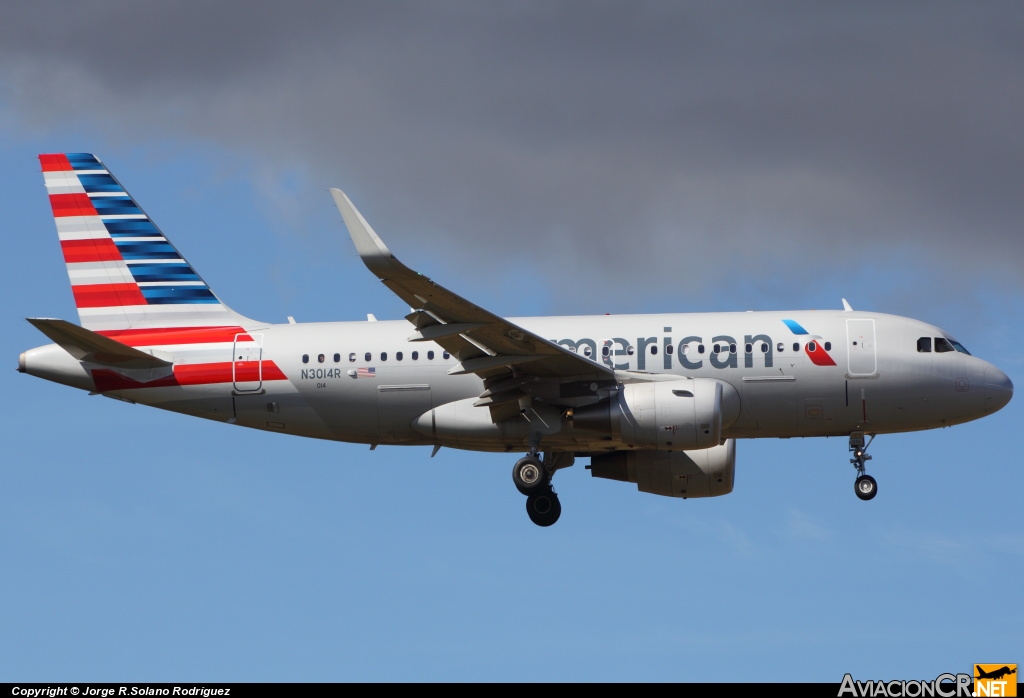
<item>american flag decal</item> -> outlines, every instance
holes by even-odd
[[[359,367],[357,370],[357,377],[375,377],[375,367]]]

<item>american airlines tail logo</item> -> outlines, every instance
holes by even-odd
[[[835,366],[836,363],[824,347],[820,341],[821,337],[816,335],[810,335],[804,327],[794,320],[790,319],[783,319],[782,321],[794,334],[810,340],[804,346],[804,350],[814,365],[821,366]]]

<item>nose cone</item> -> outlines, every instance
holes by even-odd
[[[1013,385],[1008,376],[996,367],[990,366],[984,371],[986,413],[993,413],[1003,408],[1011,400],[1013,393]]]

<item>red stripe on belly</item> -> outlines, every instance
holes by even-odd
[[[244,328],[236,326],[215,326],[207,327],[156,328],[100,331],[99,333],[128,346],[136,347],[143,346],[214,343],[234,342],[238,334],[238,341],[252,342],[252,337],[245,333]]]
[[[214,384],[231,384],[234,380],[231,361],[201,364],[183,364],[173,366],[173,375],[148,382],[140,382],[109,369],[93,369],[92,374],[97,392],[106,392],[116,390]],[[263,361],[262,381],[286,380],[286,375],[271,361]],[[238,380],[249,382],[258,380],[257,362],[241,362],[244,371],[238,375]]]

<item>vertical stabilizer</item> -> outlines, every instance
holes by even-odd
[[[225,306],[100,161],[90,153],[40,154],[40,161],[81,325],[89,330],[100,331],[163,328],[233,326],[253,323]]]

